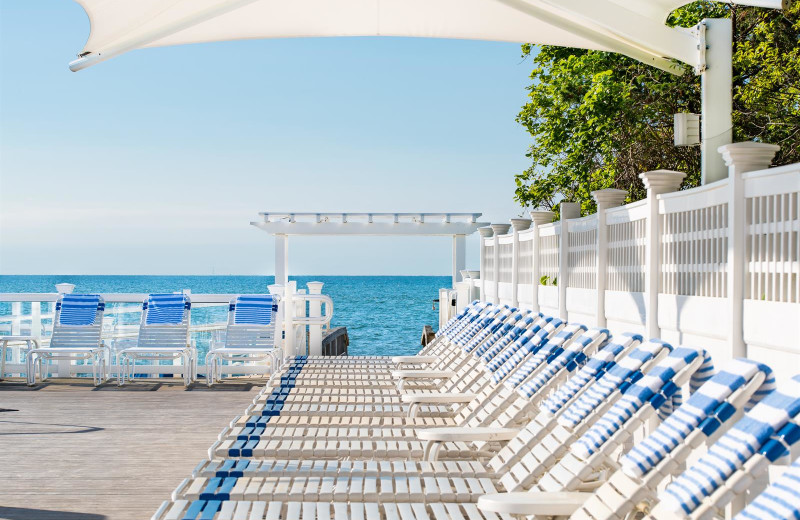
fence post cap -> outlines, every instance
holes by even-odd
[[[489,226],[484,226],[486,227],[482,227],[478,228],[478,231],[481,237],[486,238],[492,237],[494,233],[493,229]]]
[[[495,235],[502,235],[507,234],[511,226],[510,224],[491,224],[491,227]]]
[[[625,190],[610,188],[600,190],[592,191],[591,194],[598,206],[609,207],[613,207],[621,205],[629,193]]]
[[[769,167],[774,156],[780,149],[779,145],[748,141],[746,142],[733,143],[721,146],[718,149],[728,167],[736,167],[740,173],[765,169]]]
[[[649,191],[651,190],[656,193],[662,193],[675,191],[679,188],[682,181],[686,176],[687,173],[670,170],[655,170],[639,174],[640,179],[643,181],[645,188]]]
[[[535,211],[530,211],[530,215],[533,222],[536,226],[539,226],[550,223],[553,221],[555,214],[553,211],[545,210],[533,210]]]
[[[511,225],[514,231],[518,232],[526,230],[530,227],[532,223],[532,219],[520,218],[510,218]]]

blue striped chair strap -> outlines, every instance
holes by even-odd
[[[277,310],[273,297],[270,295],[241,295],[235,299],[233,322],[238,325],[242,324],[267,326],[272,323],[273,312]]]
[[[800,415],[800,375],[794,377],[784,386],[766,396],[716,442],[709,449],[703,456],[666,487],[658,496],[663,505],[679,514],[689,514],[701,504],[704,498],[716,491],[732,474],[743,466],[752,456],[762,451],[771,461],[786,454],[786,444],[796,443],[800,435],[797,426],[788,421]]]
[[[675,349],[646,374],[633,383],[602,417],[598,419],[587,432],[576,441],[572,447],[573,453],[584,460],[593,454],[636,413],[644,406],[649,403],[657,409],[664,403],[650,401],[656,398],[664,399],[670,397],[678,388],[673,381],[674,377],[697,357],[702,355],[702,351],[695,349],[681,347]]]
[[[603,371],[606,366],[614,362],[615,358],[625,349],[624,345],[617,343],[610,343],[602,349],[591,356],[588,362],[560,388],[550,397],[542,403],[542,408],[552,414],[557,413],[560,409],[589,383],[595,380],[595,376]]]
[[[89,326],[94,325],[98,311],[102,311],[104,306],[99,295],[95,294],[71,294],[62,296],[56,307],[59,312],[59,324],[67,326]]]
[[[538,374],[530,380],[518,387],[517,392],[525,398],[530,398],[543,387],[561,370],[567,366],[571,362],[581,363],[587,361],[588,357],[584,355],[580,361],[577,360],[579,354],[582,354],[585,348],[602,337],[608,337],[608,331],[601,329],[594,329],[585,333],[580,337],[574,340],[569,346],[554,357],[548,359],[547,366]]]
[[[685,440],[688,435],[698,427],[702,428],[706,435],[710,435],[726,420],[732,416],[735,411],[726,401],[735,391],[746,384],[759,373],[765,374],[765,379],[760,388],[774,390],[775,382],[771,369],[765,365],[745,359],[736,359],[729,363],[724,370],[713,376],[702,386],[681,406],[641,442],[636,444],[622,460],[622,470],[631,477],[640,477],[647,473],[652,467],[659,463],[681,443]]]
[[[179,324],[184,321],[184,313],[190,309],[190,303],[186,295],[180,294],[150,294],[143,305],[143,309],[146,313],[146,318],[145,323],[148,325],[170,325]]]
[[[654,358],[665,348],[672,349],[669,345],[662,342],[652,340],[641,345],[616,363],[608,363],[604,368],[599,368],[594,376],[596,380],[577,400],[570,405],[558,419],[559,423],[565,427],[572,428],[581,422],[616,390],[625,391],[628,387],[642,376],[640,370],[644,364]]]

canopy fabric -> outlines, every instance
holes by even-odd
[[[91,33],[79,59],[70,64],[72,70],[79,70],[134,49],[194,43],[245,39],[350,36],[395,36],[485,40],[554,45],[619,52],[667,70],[675,69],[673,59],[698,66],[697,36],[691,30],[665,27],[664,22],[669,13],[688,0],[292,0],[76,0],[86,11],[91,23]]]

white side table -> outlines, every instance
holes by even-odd
[[[25,342],[29,351],[33,348],[41,348],[40,339],[32,336],[15,336],[11,335],[9,336],[0,336],[0,380],[2,380],[5,373],[6,356],[7,346],[8,342]]]

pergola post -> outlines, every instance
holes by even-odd
[[[458,282],[461,281],[460,276],[460,271],[466,269],[466,235],[452,235],[452,288],[455,289]]]
[[[275,234],[275,284],[286,286],[288,283],[288,235],[284,234]]]

